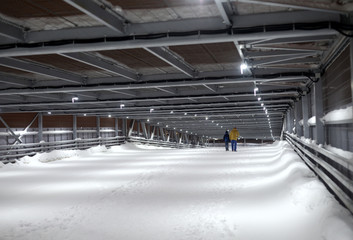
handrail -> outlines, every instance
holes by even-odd
[[[353,213],[353,161],[346,159],[328,151],[315,145],[306,143],[302,140],[296,136],[291,134],[285,133],[284,136],[287,141],[304,161],[322,180],[328,187],[349,210]]]
[[[200,145],[188,144],[165,141],[158,140],[146,139],[138,137],[131,137],[127,138],[124,136],[118,136],[116,137],[82,139],[66,140],[62,141],[50,142],[30,143],[13,145],[6,145],[0,146],[0,160],[4,163],[15,162],[15,158],[16,159],[26,156],[32,156],[39,152],[49,152],[53,150],[60,149],[86,149],[96,145],[104,145],[108,147],[125,143],[126,141],[131,142],[139,142],[145,144],[152,145],[175,148],[188,148],[201,147]]]

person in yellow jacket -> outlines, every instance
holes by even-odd
[[[237,151],[237,140],[239,136],[239,133],[237,129],[236,128],[235,126],[231,131],[229,135],[229,137],[231,141],[232,151]]]

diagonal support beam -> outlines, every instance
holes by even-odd
[[[91,0],[63,0],[67,3],[88,15],[93,18],[112,29],[121,33],[125,33],[125,19],[117,13],[107,5],[104,5],[102,2],[99,6],[95,1]]]
[[[211,91],[215,93],[217,92],[217,89],[209,86],[205,84],[202,85]]]
[[[61,79],[68,82],[80,84],[84,83],[83,78],[65,72],[50,68],[38,65],[28,62],[12,58],[0,58],[0,65],[20,70],[52,77]]]
[[[17,142],[17,141],[21,143],[22,143],[21,138],[20,140],[19,136],[16,135],[9,126],[4,119],[0,116],[0,120],[8,130],[13,137],[15,138],[15,142]]]
[[[76,53],[64,53],[59,55],[61,55],[80,62],[93,66],[112,73],[117,74],[131,80],[135,81],[139,80],[137,74],[130,71],[125,68],[124,67],[109,63],[105,61],[94,56],[83,53],[78,52]]]
[[[189,64],[187,63],[180,57],[175,53],[170,50],[166,47],[152,47],[148,48],[143,48],[147,51],[176,68],[190,77],[195,77],[197,74],[196,70]]]
[[[2,36],[16,40],[21,42],[25,41],[25,37],[24,30],[21,28],[6,22],[0,20],[0,36]]]
[[[164,92],[175,95],[177,94],[177,91],[173,90],[168,90],[160,87],[156,87],[156,89],[157,89]]]
[[[305,51],[287,50],[276,50],[272,51],[268,51],[250,52],[246,52],[244,57],[248,59],[261,58],[277,57],[294,56],[304,56],[315,55],[319,53],[318,51],[309,51],[311,52]]]
[[[37,114],[36,115],[26,128],[22,131],[23,133],[21,134],[20,135],[15,141],[13,144],[14,145],[18,142],[20,142],[20,140],[22,144],[21,138],[25,135],[23,134],[26,133],[28,130],[32,125],[39,115],[39,113]]]
[[[128,134],[128,137],[130,137],[132,133],[134,127],[135,121],[135,119],[133,119],[130,123]]]
[[[267,65],[283,63],[293,60],[295,60],[291,62],[297,62],[301,63],[302,61],[307,62],[316,62],[317,60],[321,61],[320,60],[319,58],[307,58],[308,56],[312,56],[310,55],[300,55],[296,56],[285,56],[275,57],[258,60],[256,60],[250,63],[254,66],[263,65]]]

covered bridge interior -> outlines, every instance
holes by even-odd
[[[353,78],[353,28],[352,21],[353,2],[336,0],[305,1],[299,0],[128,0],[2,0],[0,6],[0,153],[2,162],[10,162],[17,158],[39,152],[61,149],[87,148],[99,144],[110,146],[132,141],[176,147],[209,147],[221,140],[225,131],[236,127],[240,134],[239,143],[261,143],[286,139],[310,167],[315,168],[314,158],[318,158],[317,162],[326,161],[318,171],[347,208],[353,211],[353,161],[353,116],[352,112]],[[342,157],[332,151],[337,148],[349,155]]]

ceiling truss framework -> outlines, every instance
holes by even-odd
[[[283,115],[307,89],[316,73],[321,71],[332,51],[343,38],[340,33],[340,22],[353,8],[351,3],[337,4],[293,3],[287,0],[267,1],[228,1],[224,0],[192,1],[150,1],[148,8],[144,1],[121,1],[69,0],[43,1],[41,8],[33,9],[30,5],[15,9],[11,4],[17,4],[15,0],[0,6],[1,19],[0,24],[0,112],[51,112],[55,114],[79,114],[130,118],[148,122],[153,125],[205,136],[220,137],[225,130],[237,125],[243,137],[252,138],[267,138],[278,137],[281,130]],[[241,74],[240,65],[245,63],[249,67]],[[79,101],[72,101],[72,97],[78,97]],[[40,16],[42,25],[38,20]]]

